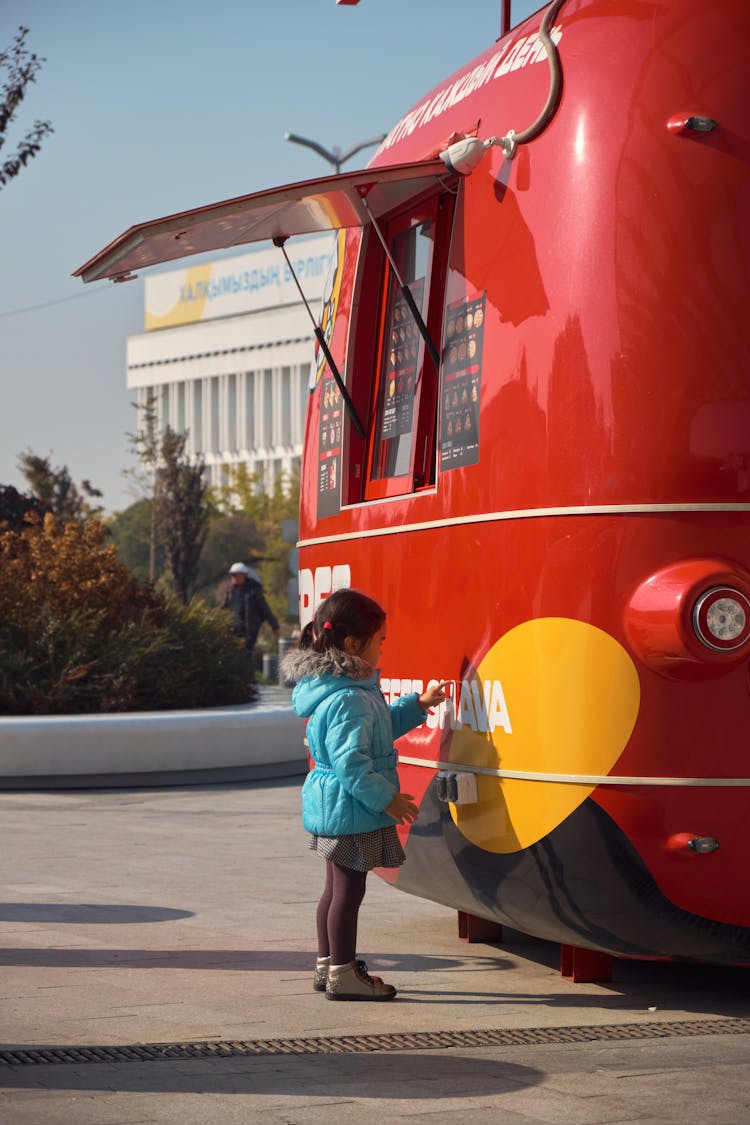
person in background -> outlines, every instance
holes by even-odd
[[[259,576],[256,571],[240,562],[232,564],[229,570],[230,581],[225,593],[223,608],[230,610],[234,617],[234,630],[237,636],[244,636],[246,648],[250,660],[251,678],[254,679],[254,650],[262,623],[267,623],[278,638],[279,623],[266,601]]]

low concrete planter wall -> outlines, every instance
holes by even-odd
[[[110,787],[228,781],[302,774],[307,770],[303,723],[289,707],[267,707],[257,704],[233,708],[101,715],[23,717],[0,718],[0,789]]]

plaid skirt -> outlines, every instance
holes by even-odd
[[[334,837],[311,835],[309,847],[318,853],[322,858],[330,860],[340,866],[357,871],[368,871],[377,867],[399,867],[405,862],[405,854],[399,839],[395,825],[364,833]]]

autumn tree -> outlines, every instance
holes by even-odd
[[[218,491],[221,504],[227,512],[249,518],[258,531],[257,549],[258,565],[268,602],[279,619],[289,618],[288,593],[289,572],[287,562],[291,545],[282,536],[282,521],[298,519],[300,479],[298,472],[277,474],[269,491],[260,472],[252,473],[242,464],[231,472],[229,484]]]
[[[0,489],[0,530],[14,529],[23,526],[29,514],[34,513],[41,516],[47,510],[41,502],[34,496],[19,492],[13,485],[2,485]]]
[[[209,507],[207,496],[208,487],[204,477],[205,466],[201,459],[193,464],[185,452],[187,433],[178,433],[168,426],[162,435],[159,463],[156,473],[156,521],[158,533],[163,543],[170,571],[173,589],[183,603],[187,603],[194,589],[201,553],[206,536]]]
[[[96,501],[102,497],[102,492],[96,488],[87,479],[82,481],[80,487],[75,485],[67,466],[53,467],[50,458],[37,455],[30,451],[20,455],[18,463],[19,468],[29,484],[32,494],[45,509],[64,522],[75,520],[79,521],[100,515],[103,509]]]
[[[150,498],[141,498],[112,516],[108,521],[107,526],[110,537],[116,548],[119,560],[141,579],[153,583],[155,579],[164,569],[164,553],[160,544],[155,542],[153,513],[156,508]]]
[[[155,582],[157,569],[157,557],[159,550],[157,531],[157,471],[160,453],[158,422],[157,400],[155,395],[150,395],[143,404],[134,404],[139,416],[139,427],[136,432],[127,434],[130,447],[137,457],[139,464],[138,468],[125,471],[124,475],[130,478],[148,508],[149,518],[149,545],[148,578],[151,583]]]
[[[26,46],[27,28],[20,26],[11,47],[0,52],[0,75],[4,76],[0,90],[0,150],[4,146],[8,129],[26,93],[29,84],[34,82],[44,60],[28,50]],[[39,152],[43,138],[54,131],[50,122],[36,120],[19,143],[14,154],[5,157],[0,165],[0,189],[18,175],[20,171]]]
[[[205,596],[209,595],[210,588],[226,584],[229,565],[239,561],[255,566],[264,551],[263,537],[254,520],[245,515],[220,513],[211,515],[197,577],[197,588]]]
[[[227,705],[251,700],[244,643],[231,634],[224,611],[207,607],[199,598],[187,606],[148,585],[142,585],[117,558],[114,546],[106,542],[106,527],[98,520],[60,522],[50,512],[42,518],[32,514],[22,526],[0,533],[0,714],[64,714],[148,710]]]

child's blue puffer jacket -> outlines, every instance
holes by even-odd
[[[307,738],[314,767],[308,775],[302,788],[302,817],[304,826],[309,832],[322,836],[352,835],[394,825],[394,819],[383,811],[399,791],[394,740],[423,723],[427,715],[420,709],[416,692],[401,698],[389,707],[380,689],[377,672],[357,657],[346,657],[334,651],[319,654],[308,649],[289,654],[284,663],[285,676],[297,681],[291,701],[297,714],[308,719]]]

